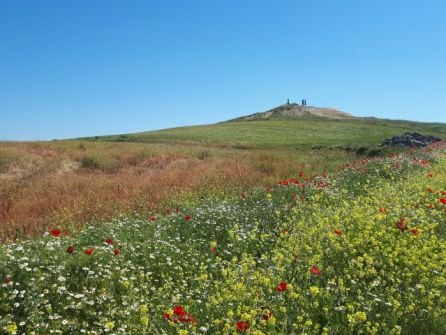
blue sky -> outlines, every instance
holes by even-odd
[[[426,121],[446,122],[446,24],[444,20],[446,1],[372,0],[317,0],[313,1],[249,0],[148,0],[116,1],[112,0],[20,1],[0,0],[0,140],[29,140],[62,138],[132,132],[222,121],[246,114],[263,111],[285,102],[287,98],[296,102],[305,97],[310,105],[335,107],[358,116],[369,116]]]

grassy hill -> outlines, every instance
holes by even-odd
[[[38,234],[51,226],[79,228],[87,222],[105,220],[123,213],[147,213],[181,202],[242,192],[259,185],[267,185],[281,179],[291,178],[302,173],[308,176],[336,171],[341,166],[353,161],[386,154],[393,150],[379,148],[379,144],[386,138],[410,131],[446,138],[446,125],[364,118],[346,117],[338,119],[323,117],[310,113],[343,113],[332,109],[298,108],[280,107],[251,117],[209,125],[176,128],[133,134],[116,135],[64,141],[17,143],[0,142],[0,238],[15,238]]]
[[[88,140],[130,142],[157,143],[177,143],[206,144],[212,146],[228,146],[256,148],[292,148],[297,147],[301,148],[342,146],[340,147],[377,146],[386,138],[408,132],[417,132],[437,136],[441,138],[446,138],[446,124],[413,122],[409,121],[368,118],[334,119],[307,114],[300,116],[278,116],[267,119],[237,120],[208,125],[192,126],[175,128],[131,134],[125,134],[90,138]]]
[[[95,141],[65,141],[0,144],[0,277],[3,282],[0,288],[0,333],[126,334],[131,333],[196,335],[250,334],[255,335],[308,334],[358,334],[443,335],[446,331],[445,267],[446,251],[444,217],[446,210],[446,146],[443,141],[426,149],[370,159],[372,150],[350,150],[376,146],[386,137],[412,131],[444,137],[446,125],[358,118],[335,120],[306,114],[299,117],[281,114],[262,120],[240,120],[205,126],[187,127],[136,134],[100,137]]]

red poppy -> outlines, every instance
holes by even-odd
[[[94,248],[88,248],[85,250],[85,254],[88,255],[92,255],[94,251]]]
[[[187,322],[196,323],[197,321],[188,313],[184,310],[182,306],[175,306],[174,308],[173,315],[171,315],[167,313],[164,314],[164,318],[170,321],[175,322]]]
[[[241,195],[241,198],[244,199],[246,198],[246,195],[244,191]]]
[[[432,193],[434,193],[434,190],[432,188],[428,188],[427,191],[427,192]]]
[[[118,255],[120,252],[120,250],[118,249],[114,249],[114,255]]]
[[[270,311],[266,313],[265,312],[262,316],[262,319],[266,321],[269,320],[272,315],[272,312]]]
[[[193,218],[191,217],[193,216],[187,215],[185,217],[184,215],[184,220],[189,221]]]
[[[170,208],[167,208],[165,212],[167,213],[165,214],[170,214],[171,211]]]
[[[442,195],[446,195],[446,191],[442,191],[441,193]]]
[[[185,312],[182,306],[175,306],[173,312],[174,310],[174,314],[180,315]]]
[[[281,292],[283,292],[287,290],[287,284],[286,282],[282,282],[276,287],[276,291]]]
[[[434,177],[433,176],[432,172],[431,174],[430,172],[427,176],[430,178]]]
[[[196,322],[194,318],[192,318],[190,314],[186,312],[182,313],[184,314],[181,314],[179,318],[180,322],[189,322],[194,323]]]
[[[215,247],[211,247],[210,250],[212,253],[216,253],[217,252],[217,248]]]
[[[420,233],[420,231],[416,228],[412,228],[411,230],[411,234],[415,236],[419,235]]]
[[[180,210],[179,207],[176,207],[175,209],[175,213],[176,211],[177,213],[181,211]]]
[[[313,265],[310,269],[310,272],[312,275],[319,276],[321,275],[321,271],[317,266]]]
[[[446,204],[446,198],[440,198],[439,200],[442,204]]]
[[[339,229],[335,229],[334,232],[336,235],[341,235],[342,233],[343,232]]]
[[[8,275],[5,279],[6,284],[10,283],[11,281],[11,279]]]
[[[59,237],[61,233],[61,230],[59,229],[54,229],[50,231],[51,235],[54,237]]]
[[[380,213],[385,214],[387,213],[387,209],[385,207],[381,207],[379,210]]]
[[[396,227],[402,232],[406,230],[407,230],[407,226],[405,222],[406,221],[403,217],[402,219],[398,220],[396,224]]]
[[[148,219],[152,222],[156,220],[156,217],[152,216]]]
[[[249,322],[247,321],[239,320],[238,322],[237,320],[235,327],[237,332],[245,332],[249,330]]]
[[[109,238],[105,240],[105,243],[109,245],[112,245],[113,244],[113,240],[110,238]]]
[[[66,251],[68,254],[72,254],[73,253],[75,249],[74,246],[71,245],[67,247]]]

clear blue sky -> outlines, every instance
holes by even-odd
[[[28,140],[62,138],[142,131],[186,125],[211,123],[265,110],[285,102],[287,97],[296,102],[305,97],[310,105],[335,107],[355,115],[446,122],[446,0],[372,0],[320,0],[316,1],[244,0],[120,0],[46,0],[26,1],[0,0],[0,140]]]

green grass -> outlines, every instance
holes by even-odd
[[[437,136],[441,138],[446,138],[446,124],[434,123],[426,123],[368,118],[360,118],[349,120],[333,120],[311,116],[276,119],[260,121],[237,121],[198,126],[181,127],[140,133],[89,138],[90,140],[159,143],[177,143],[204,144],[218,146],[229,146],[241,148],[309,148],[313,146],[329,147],[334,146],[377,146],[386,138],[408,132],[417,132]]]

